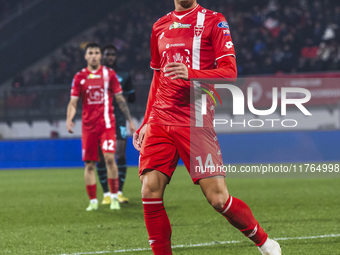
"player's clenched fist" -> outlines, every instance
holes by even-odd
[[[171,80],[180,79],[189,80],[188,69],[186,65],[182,63],[173,62],[168,64],[164,67],[164,72],[166,77],[171,77]]]

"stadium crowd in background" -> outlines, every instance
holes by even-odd
[[[0,23],[8,18],[12,15],[23,10],[23,8],[27,7],[30,3],[34,2],[34,0],[0,0]]]
[[[249,75],[340,70],[340,43],[339,38],[340,16],[340,2],[332,0],[316,0],[312,1],[302,0],[297,1],[265,0],[255,2],[250,0],[234,1],[217,0],[212,2],[202,0],[202,4],[208,8],[222,13],[227,19],[231,28],[233,41],[238,45],[236,49],[238,70],[239,75]],[[113,11],[93,29],[80,41],[73,40],[62,47],[62,54],[50,58],[49,64],[28,73],[24,80],[19,73],[13,83],[22,86],[57,84],[69,84],[72,79],[72,73],[84,66],[83,47],[88,41],[94,41],[103,45],[112,43],[118,48],[120,59],[120,66],[125,69],[129,69],[134,81],[150,80],[152,73],[149,68],[150,52],[148,47],[150,40],[150,32],[153,24],[159,15],[171,10],[171,6],[165,2],[152,2],[153,8],[148,8],[144,1],[135,3],[133,7],[127,5],[118,10]]]

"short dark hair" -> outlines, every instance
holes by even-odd
[[[85,49],[85,54],[87,51],[87,49],[92,48],[99,48],[101,51],[101,48],[99,44],[92,42],[90,43],[89,43],[86,45],[84,51]]]
[[[104,51],[108,49],[113,49],[116,53],[117,51],[117,50],[116,46],[115,46],[111,44],[107,45],[102,48],[102,52],[104,53]]]

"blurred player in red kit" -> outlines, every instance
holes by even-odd
[[[134,131],[135,127],[130,115],[120,84],[116,76],[115,71],[100,64],[102,56],[100,46],[95,43],[90,43],[85,48],[85,58],[87,62],[87,68],[83,69],[75,75],[72,83],[71,98],[67,110],[67,115],[66,124],[68,132],[73,133],[73,128],[74,124],[72,121],[76,113],[78,99],[81,97],[83,106],[82,119],[82,156],[85,163],[85,182],[88,195],[90,199],[90,203],[86,210],[89,211],[94,211],[98,209],[98,203],[96,193],[95,162],[99,160],[98,153],[98,144],[100,145],[103,152],[108,173],[108,178],[112,199],[110,208],[114,210],[119,210],[120,206],[118,200],[118,189],[119,185],[118,176],[118,171],[114,156],[116,139],[115,128],[115,120],[112,102],[114,96],[119,107],[129,122],[130,127],[130,131]]]
[[[163,197],[166,186],[169,182],[180,157],[188,170],[194,183],[200,186],[209,203],[235,227],[256,244],[262,254],[273,255],[281,254],[280,245],[275,241],[270,239],[254,217],[249,207],[241,200],[230,195],[226,185],[223,171],[197,175],[192,170],[198,164],[197,160],[211,161],[215,165],[223,163],[215,131],[212,126],[208,127],[198,124],[197,120],[193,121],[191,109],[190,96],[191,85],[189,80],[203,78],[209,79],[220,78],[236,81],[237,73],[234,47],[230,34],[230,28],[222,14],[205,9],[197,4],[196,0],[174,0],[176,10],[159,19],[154,25],[151,37],[151,67],[155,71],[150,89],[147,107],[143,123],[140,129],[135,133],[133,142],[136,149],[140,151],[140,159],[139,172],[142,185],[142,196],[145,222],[149,235],[149,241],[154,254],[161,255],[172,254],[171,245],[171,226],[163,204]],[[209,117],[204,117],[202,122],[209,122]]]

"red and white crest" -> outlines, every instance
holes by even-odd
[[[194,29],[195,36],[199,37],[200,35],[201,37],[201,33],[202,34],[204,30],[204,26],[200,25],[199,26],[195,26],[195,31]]]

